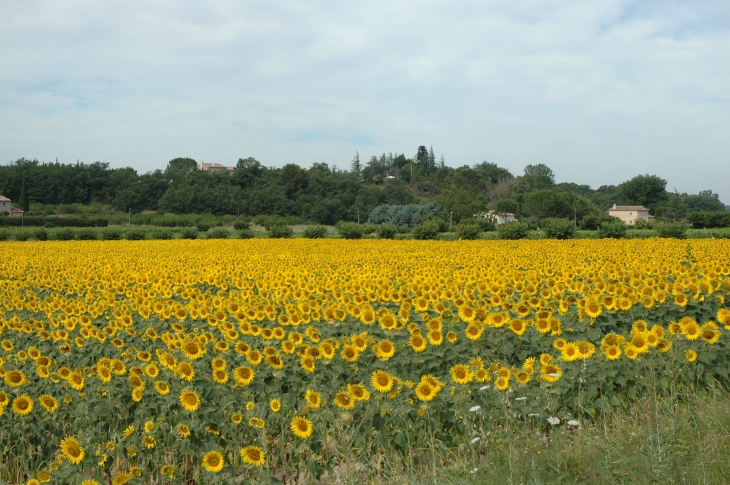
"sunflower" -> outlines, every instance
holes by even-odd
[[[249,363],[256,366],[260,364],[263,358],[262,354],[259,351],[252,349],[246,353],[246,358]]]
[[[424,401],[430,401],[436,397],[438,393],[437,389],[430,383],[426,381],[422,380],[418,385],[415,390],[416,395],[419,400]]]
[[[37,476],[40,481],[44,483],[46,483],[50,482],[51,478],[51,476],[49,472],[45,470],[43,470],[38,472]]]
[[[28,395],[22,395],[17,397],[13,400],[11,408],[13,412],[19,415],[23,416],[29,414],[32,410],[34,405],[33,401]]]
[[[551,364],[543,365],[540,370],[542,379],[547,382],[555,382],[561,378],[562,374],[562,370],[557,365]]]
[[[382,393],[388,393],[392,389],[394,382],[393,378],[386,371],[378,370],[373,372],[371,379],[372,384],[374,389]]]
[[[579,353],[577,345],[574,343],[568,343],[561,349],[561,358],[567,362],[573,361],[579,358]]]
[[[305,371],[310,373],[314,372],[314,371],[316,367],[314,359],[310,357],[303,357],[300,362],[301,366]]]
[[[308,389],[305,394],[305,399],[307,404],[310,408],[315,409],[319,408],[321,404],[321,397],[319,393],[311,389]]]
[[[717,324],[713,322],[707,322],[701,327],[700,331],[700,335],[703,340],[710,344],[714,344],[718,342],[721,336],[721,332]]]
[[[663,339],[660,339],[657,345],[657,349],[662,353],[666,353],[667,352],[671,349],[673,345],[671,341],[666,339],[661,338]]]
[[[476,323],[470,323],[466,328],[464,332],[467,338],[474,341],[480,338],[484,331],[484,326],[475,324]],[[440,331],[434,333],[441,335]]]
[[[191,412],[196,411],[199,407],[200,403],[200,399],[198,395],[194,391],[188,390],[184,390],[180,395],[179,400],[184,409]]]
[[[213,473],[218,473],[223,469],[225,462],[222,454],[214,450],[210,451],[203,456],[202,462],[204,467],[206,471]]]
[[[4,377],[6,384],[11,387],[19,387],[29,382],[29,381],[23,372],[19,370],[14,370],[10,371],[7,371]]]
[[[366,401],[370,398],[370,394],[368,390],[364,386],[360,384],[348,384],[348,391],[351,395],[356,401]]]
[[[520,384],[527,384],[531,379],[531,374],[524,370],[520,370],[515,373],[515,380]]]
[[[280,411],[281,407],[281,403],[278,399],[274,399],[270,401],[270,410],[276,413]]]
[[[333,401],[339,408],[347,410],[355,408],[355,399],[347,392],[338,392],[335,396]]]
[[[456,333],[454,332],[448,332],[446,336],[447,340],[451,343],[455,343],[456,342],[458,337]]]
[[[621,348],[617,345],[608,345],[602,351],[605,356],[608,360],[614,360],[618,359],[621,355]]]
[[[391,358],[395,353],[395,347],[391,341],[387,339],[384,339],[379,342],[373,349],[377,356],[381,359],[387,360]]]
[[[241,449],[240,454],[243,461],[247,464],[259,467],[263,466],[265,463],[265,452],[261,448],[254,446],[249,446]]]
[[[231,415],[231,422],[235,424],[240,424],[243,420],[243,416],[239,413],[235,413]]]
[[[171,479],[173,478],[174,474],[174,469],[171,465],[167,464],[169,465],[163,465],[160,469],[160,473],[165,476],[166,476]]]
[[[685,307],[686,306],[688,302],[688,298],[683,294],[679,294],[675,296],[674,301],[675,304],[681,307]]]
[[[143,440],[146,449],[152,449],[156,446],[156,441],[154,437],[152,436],[145,436]]]
[[[691,349],[685,352],[685,358],[690,362],[694,362],[697,358],[697,352]]]
[[[170,388],[167,383],[160,381],[156,381],[155,384],[155,388],[156,392],[161,395],[165,395],[169,394],[170,390]]]
[[[53,413],[57,411],[59,407],[58,401],[53,397],[46,394],[42,394],[38,399],[40,403],[48,412]]]
[[[133,401],[138,402],[142,401],[143,393],[143,388],[139,387],[137,387],[132,390],[132,397]]]
[[[429,344],[437,346],[441,345],[443,342],[443,335],[440,329],[433,329],[428,332],[427,336],[428,338]]]
[[[181,423],[177,425],[177,435],[183,438],[187,438],[190,436],[191,432],[190,428],[185,424]]]
[[[349,345],[345,345],[341,353],[342,359],[349,362],[353,362],[357,360],[359,355],[357,349],[353,346]]]
[[[718,322],[724,325],[726,330],[730,330],[730,310],[725,308],[721,308],[716,314],[716,318]]]
[[[624,349],[624,353],[628,358],[632,359],[632,360],[637,358],[640,354],[634,346],[630,344]]]
[[[224,370],[220,369],[213,371],[213,379],[215,383],[222,384],[226,383],[228,381],[229,377],[228,373]]]
[[[527,326],[524,321],[520,320],[511,320],[509,323],[509,327],[512,332],[519,336],[521,336],[526,332]]]
[[[123,434],[124,437],[128,437],[132,435],[135,431],[135,429],[134,425],[129,425],[124,429]]]
[[[227,363],[224,358],[217,357],[213,359],[212,358],[211,365],[212,369],[217,370],[223,370],[227,367]]]
[[[73,437],[64,437],[60,442],[60,450],[64,457],[74,464],[78,464],[84,459],[85,455],[84,449],[80,445],[78,441]]]
[[[233,373],[234,381],[239,385],[246,386],[250,384],[253,380],[255,376],[254,370],[248,367],[240,366],[235,369]]]
[[[690,317],[684,317],[679,323],[681,330],[682,335],[689,340],[695,340],[699,338],[701,334],[701,330],[700,327],[695,320]]]
[[[473,377],[473,373],[470,371],[468,366],[459,364],[451,368],[450,373],[453,381],[459,384],[463,385],[468,383],[472,381]]]
[[[185,380],[190,381],[194,378],[195,374],[195,370],[190,363],[186,362],[179,362],[176,368],[176,371],[179,377]]]
[[[100,484],[97,480],[91,479],[85,479],[79,484],[82,485],[100,485]],[[31,483],[29,480],[28,485],[31,485]]]
[[[97,375],[102,382],[107,383],[111,381],[112,377],[112,373],[108,367],[104,366],[101,366],[97,367]]]
[[[508,390],[510,387],[509,382],[509,378],[502,377],[498,377],[495,381],[494,384],[496,389],[500,391]]]
[[[587,341],[584,340],[576,342],[576,346],[578,351],[578,357],[582,359],[586,359],[590,357],[594,354],[595,350],[595,345]]]
[[[203,355],[204,351],[202,347],[196,342],[186,342],[181,349],[186,358],[193,360],[195,360],[199,358]]]
[[[300,438],[305,439],[309,437],[313,432],[313,426],[311,421],[305,417],[297,415],[292,419],[290,428],[294,434]]]

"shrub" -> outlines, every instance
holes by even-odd
[[[686,218],[687,222],[691,223],[693,227],[697,229],[710,228],[721,228],[730,227],[730,212],[696,212],[687,214]]]
[[[30,239],[32,235],[30,231],[23,229],[19,230],[17,230],[14,235],[14,239],[17,241],[26,241]]]
[[[96,240],[97,238],[96,232],[92,229],[86,228],[76,229],[76,239],[81,240]]]
[[[2,230],[0,230],[0,241],[5,241],[9,239],[10,237],[8,231]]]
[[[510,240],[514,240],[523,239],[527,237],[529,229],[529,224],[523,222],[516,221],[500,225],[498,228],[500,239]]]
[[[167,228],[163,228],[159,229],[156,229],[150,232],[150,238],[157,240],[169,240],[173,238],[173,234],[171,230]]]
[[[315,225],[309,226],[304,230],[303,237],[311,239],[317,239],[326,237],[327,231],[327,227],[320,225]]]
[[[182,239],[187,239],[192,240],[197,239],[198,235],[198,230],[194,227],[187,227],[182,229],[180,233]]]
[[[39,241],[46,241],[48,238],[48,233],[46,229],[44,228],[38,228],[33,232],[33,236]]]
[[[623,221],[617,220],[616,221],[606,222],[602,222],[598,230],[598,237],[601,238],[616,238],[614,239],[624,238],[626,235],[628,227]]]
[[[456,229],[456,233],[459,239],[469,240],[473,240],[478,239],[480,234],[482,230],[479,224],[459,224]]]
[[[199,222],[197,225],[197,230],[200,232],[206,232],[210,229],[210,225],[207,223],[203,222]]]
[[[126,240],[144,240],[147,234],[145,230],[141,228],[131,228],[126,231],[124,235]]]
[[[573,221],[563,218],[547,218],[542,221],[544,234],[547,238],[556,239],[571,239],[575,237],[576,228]]]
[[[502,199],[497,202],[495,208],[495,212],[499,214],[503,214],[508,213],[515,214],[518,209],[518,204],[515,200],[509,199]]]
[[[425,222],[417,225],[413,228],[412,233],[414,239],[421,240],[425,240],[436,239],[439,233],[439,224],[433,220],[429,222]]]
[[[486,232],[495,231],[496,227],[495,223],[491,220],[483,218],[465,218],[460,220],[459,224],[464,225],[470,225],[475,224],[479,226],[482,232]]]
[[[686,235],[687,228],[684,224],[675,222],[673,223],[667,223],[658,225],[655,230],[657,235],[662,238],[666,238],[685,239]]]
[[[373,224],[367,223],[363,224],[362,225],[363,231],[363,235],[369,235],[375,232],[376,228],[377,227]]]
[[[236,235],[239,239],[248,239],[255,238],[255,234],[253,230],[246,228],[248,229],[244,229],[237,232]]]
[[[363,237],[364,231],[363,226],[355,222],[349,222],[339,221],[336,226],[337,230],[341,237],[348,239],[359,239]]]
[[[122,238],[123,232],[120,228],[116,227],[108,227],[100,232],[100,240],[119,240]]]
[[[293,231],[291,227],[287,225],[271,225],[268,231],[269,238],[291,238],[293,234]]]
[[[292,225],[297,223],[298,219],[293,216],[286,216],[286,217],[271,215],[261,215],[255,217],[254,221],[257,225],[261,225],[269,232],[273,226],[280,225]]]
[[[633,227],[636,229],[650,229],[654,228],[653,224],[643,219],[639,218],[635,220]]]
[[[58,229],[52,234],[52,239],[60,241],[66,241],[73,240],[75,236],[73,229],[66,227]]]
[[[51,222],[45,222],[43,225],[43,227],[47,229],[55,227],[53,223]]]
[[[583,217],[579,222],[579,228],[585,230],[598,230],[603,222],[612,222],[621,221],[620,219],[610,215],[606,214],[590,214]]]
[[[211,239],[226,239],[230,236],[230,232],[226,229],[221,227],[217,228],[215,228],[208,233],[208,238]]]
[[[377,236],[382,239],[393,239],[398,231],[397,227],[391,224],[382,224],[377,227],[376,232]]]
[[[370,212],[367,222],[371,224],[379,225],[385,223],[394,225],[400,227],[412,228],[416,225],[424,221],[425,217],[429,215],[435,215],[439,209],[437,205],[430,204],[388,205],[384,204],[377,207]]]
[[[242,219],[238,219],[240,220],[236,220],[233,224],[233,228],[236,230],[243,230],[248,229],[250,226],[250,222]]]

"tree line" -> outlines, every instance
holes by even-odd
[[[22,158],[0,168],[0,192],[25,208],[100,203],[119,211],[139,212],[148,210],[179,214],[260,215],[293,216],[300,220],[324,224],[334,224],[339,221],[365,220],[373,209],[384,204],[397,205],[430,203],[439,207],[439,216],[456,222],[490,210],[515,213],[520,218],[537,222],[546,218],[566,218],[577,221],[604,213],[613,205],[645,205],[658,219],[683,220],[688,213],[725,211],[725,207],[713,191],[690,194],[666,191],[666,181],[657,175],[638,175],[616,186],[604,185],[597,188],[566,182],[557,183],[553,171],[544,164],[527,165],[521,174],[514,174],[490,161],[456,168],[446,165],[443,155],[437,160],[432,149],[420,146],[413,157],[395,153],[383,154],[363,161],[357,152],[347,171],[318,162],[305,169],[295,163],[280,167],[268,167],[252,157],[239,159],[231,173],[218,173],[197,170],[197,162],[189,157],[170,160],[165,169],[141,174],[131,168],[111,168],[108,163],[73,164],[47,163]]]

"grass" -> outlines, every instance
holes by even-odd
[[[322,481],[333,484],[378,483],[386,482],[414,485],[439,484],[655,484],[663,483],[700,484],[716,484],[729,483],[730,471],[730,395],[725,390],[713,389],[700,392],[687,391],[680,396],[649,396],[634,402],[626,409],[618,409],[600,416],[593,422],[574,427],[562,422],[557,426],[550,426],[544,419],[539,423],[516,422],[487,430],[475,430],[474,437],[480,439],[473,444],[465,443],[456,450],[439,450],[434,468],[425,449],[415,450],[410,461],[392,457],[384,457],[370,468],[383,470],[376,476],[357,471],[357,464],[350,463]]]

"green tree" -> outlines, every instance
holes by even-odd
[[[668,199],[668,194],[666,190],[666,180],[654,175],[639,175],[621,184],[618,188],[619,195],[623,198],[625,203],[644,206],[654,211],[657,207]]]
[[[524,169],[524,178],[528,183],[530,190],[542,190],[551,188],[555,183],[555,177],[553,171],[547,166],[543,164],[531,165],[526,166]]]
[[[682,196],[675,191],[676,192],[668,194],[668,199],[667,203],[665,207],[665,218],[669,221],[680,221],[684,219],[686,212],[686,208]]]
[[[29,211],[29,202],[27,190],[26,185],[26,180],[23,176],[22,183],[20,202],[20,209],[24,211]]]
[[[721,212],[725,211],[725,206],[719,199],[719,195],[714,193],[710,190],[704,190],[695,195],[682,194],[682,198],[688,212],[698,212],[702,211],[709,212]]]
[[[495,210],[499,214],[509,213],[514,214],[518,211],[518,206],[517,202],[511,199],[500,199],[496,204]]]
[[[356,155],[353,158],[351,162],[351,171],[358,174],[362,171],[362,167],[359,155],[359,151],[356,151]]]

